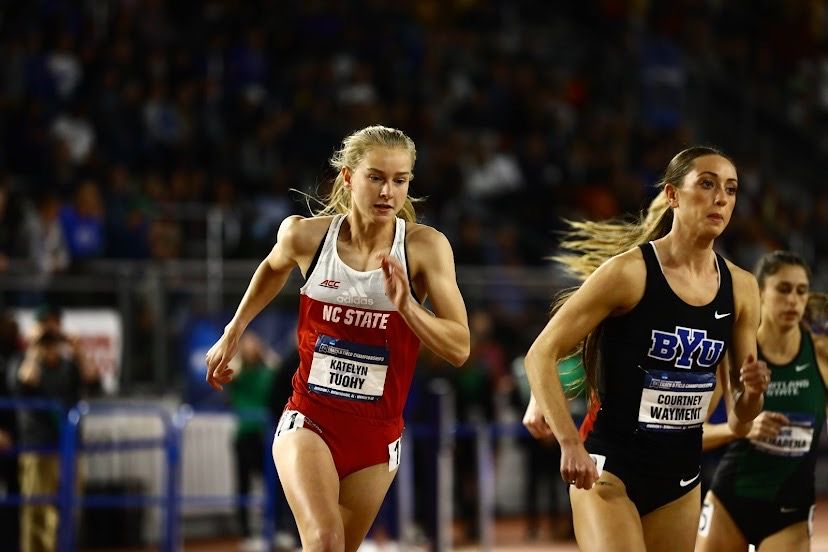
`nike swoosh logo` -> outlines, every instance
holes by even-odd
[[[731,313],[726,313],[720,314],[716,311],[714,311],[714,318],[718,320],[719,319],[721,319],[731,315]]]
[[[795,366],[795,370],[796,372],[800,372],[806,369],[809,365],[808,363],[804,364]]]
[[[700,471],[696,476],[688,480],[681,479],[679,483],[681,487],[685,487],[689,485],[695,481],[700,477]]]
[[[797,508],[793,508],[781,507],[780,510],[781,513],[788,513],[795,512],[799,509]]]

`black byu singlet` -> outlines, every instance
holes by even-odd
[[[607,469],[612,471],[611,463],[625,465],[639,473],[663,476],[681,476],[698,472],[702,448],[702,427],[716,382],[716,366],[724,358],[731,340],[735,314],[731,274],[724,259],[716,254],[719,277],[719,289],[714,299],[705,306],[690,306],[675,294],[664,276],[653,243],[640,245],[646,268],[646,287],[641,301],[627,314],[606,319],[601,329],[600,410],[585,447],[613,451],[607,455]]]

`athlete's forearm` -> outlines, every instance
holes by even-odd
[[[703,438],[702,445],[703,451],[709,451],[726,445],[738,439],[740,435],[736,435],[732,430],[729,423],[720,423],[716,424],[706,423],[703,426]],[[748,430],[750,426],[748,423]]]
[[[734,393],[733,413],[738,420],[731,420],[731,416],[727,417],[734,432],[738,434],[746,427],[749,432],[751,423],[762,410],[764,405],[764,398],[763,394],[751,394],[745,393],[742,389]]]
[[[405,308],[399,311],[401,315],[414,333],[426,347],[454,366],[461,366],[469,356],[470,348],[470,335],[467,327],[456,321],[439,318],[417,303],[411,298]]]
[[[225,332],[233,332],[239,335],[245,330],[248,325],[276,296],[281,290],[285,284],[289,275],[289,270],[281,273],[272,269],[267,260],[263,260],[256,270],[240,303],[233,318],[225,328]]]
[[[581,440],[571,414],[558,377],[555,364],[550,365],[549,359],[558,357],[553,355],[540,355],[531,348],[525,358],[524,363],[526,372],[533,395],[557,440],[562,446],[576,443],[580,444]]]

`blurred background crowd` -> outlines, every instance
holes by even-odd
[[[556,250],[563,219],[603,219],[634,214],[645,208],[669,159],[684,146],[699,143],[719,147],[736,161],[740,183],[736,214],[718,245],[723,254],[748,270],[762,253],[783,247],[800,253],[814,268],[814,288],[828,290],[828,5],[822,0],[714,0],[549,2],[542,0],[295,1],[237,0],[41,0],[6,4],[0,13],[0,289],[5,309],[29,308],[45,304],[116,309],[120,325],[117,382],[103,387],[120,395],[177,393],[197,402],[215,399],[188,387],[188,374],[204,378],[197,351],[211,342],[234,308],[255,265],[272,247],[279,223],[290,213],[309,214],[306,194],[324,194],[333,172],[326,162],[344,135],[374,122],[402,128],[419,148],[412,193],[423,198],[418,215],[450,237],[470,312],[473,349],[470,361],[459,372],[424,354],[409,411],[416,421],[418,401],[433,378],[446,377],[455,384],[461,419],[516,420],[527,397],[519,359],[545,320],[553,292],[568,282],[547,260]],[[278,353],[268,365],[290,372],[292,319],[296,297],[278,301],[257,331]],[[474,504],[474,490],[459,493],[463,504]],[[544,464],[543,453],[529,452],[532,461]]]
[[[428,198],[420,213],[454,239],[459,264],[540,264],[553,249],[560,217],[606,218],[640,210],[668,159],[690,142],[715,144],[736,159],[741,179],[739,210],[722,247],[738,263],[750,264],[762,250],[793,246],[823,270],[828,250],[828,198],[823,169],[828,153],[828,59],[825,46],[828,11],[824,2],[597,0],[593,2],[496,1],[340,2],[194,1],[126,0],[114,2],[45,0],[6,6],[0,20],[3,216],[1,249],[6,258],[33,259],[42,270],[63,270],[93,259],[161,259],[204,256],[204,228],[197,219],[212,207],[224,212],[224,255],[235,258],[260,258],[273,242],[275,229],[285,214],[307,210],[288,190],[322,191],[330,172],[325,162],[344,135],[373,121],[400,127],[413,137],[419,148],[414,194]]]
[[[327,160],[345,134],[375,121],[404,129],[419,146],[412,193],[424,198],[419,216],[450,236],[458,265],[472,267],[544,267],[555,250],[563,217],[601,219],[637,213],[645,207],[670,156],[690,143],[717,145],[736,160],[741,182],[737,213],[718,246],[731,260],[748,269],[764,251],[793,248],[813,266],[817,290],[828,284],[828,189],[824,182],[828,160],[828,8],[823,1],[694,1],[598,0],[589,2],[499,1],[336,2],[198,1],[125,0],[72,2],[45,0],[7,6],[0,17],[0,144],[0,269],[17,270],[46,285],[55,274],[101,274],[100,260],[171,261],[187,259],[260,259],[270,250],[279,224],[288,213],[308,214],[307,200],[297,192],[324,193],[332,175]],[[146,330],[159,315],[138,302],[135,319]],[[164,314],[179,324],[190,305],[185,299]],[[519,290],[511,289],[505,316],[522,311]],[[36,302],[30,294],[6,294],[7,303]],[[209,304],[212,311],[236,302],[234,297]],[[87,295],[78,304],[102,301]]]

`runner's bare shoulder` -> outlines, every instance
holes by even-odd
[[[426,253],[436,247],[440,248],[447,247],[450,251],[450,245],[448,240],[443,233],[431,226],[423,224],[410,222],[406,224],[406,244],[409,254],[416,253]]]
[[[628,312],[638,304],[643,297],[646,285],[646,265],[640,249],[636,247],[610,258],[605,262],[590,276],[589,280],[595,280],[602,293],[610,297],[615,305],[612,315],[617,316]]]
[[[749,312],[756,311],[756,316],[758,316],[759,300],[759,290],[757,281],[754,275],[750,272],[739,267],[730,261],[725,259],[728,268],[731,274],[733,289],[734,302],[737,312],[741,315],[747,307]]]
[[[268,256],[269,263],[275,270],[292,265],[298,266],[304,275],[326,234],[331,222],[332,216],[310,217],[306,218],[298,215],[292,215],[283,220],[278,231],[276,243]]]
[[[277,243],[298,256],[314,255],[331,224],[332,216],[304,217],[297,215],[288,216],[281,224],[277,236]]]

